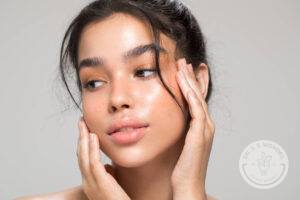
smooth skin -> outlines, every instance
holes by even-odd
[[[204,91],[201,87],[199,81],[197,80],[190,64],[186,65],[185,58],[179,64],[180,68],[176,76],[182,92],[187,100],[192,119],[190,123],[190,127],[187,134],[184,148],[175,167],[171,177],[174,195],[173,199],[208,200],[205,190],[205,182],[206,172],[214,134],[214,125],[208,113],[207,105],[203,97]],[[83,189],[89,200],[108,199],[122,199],[126,200],[130,199],[126,192],[122,189],[113,176],[113,171],[107,172],[106,168],[99,159],[100,149],[98,136],[93,133],[89,133],[82,117],[79,123],[80,131],[80,135],[78,149],[78,159],[83,179]],[[205,65],[203,63],[201,67]]]
[[[172,174],[171,180],[173,185],[174,195],[173,200],[214,200],[215,198],[205,193],[205,181],[207,166],[212,145],[215,130],[213,122],[208,113],[208,108],[203,96],[205,94],[204,83],[200,77],[200,81],[197,79],[191,67],[191,64],[186,64],[185,59],[179,59],[179,69],[176,75],[176,78],[183,94],[187,100],[192,119],[190,123],[190,127],[187,134],[184,147]],[[107,164],[103,165],[99,156],[100,152],[99,140],[96,134],[89,133],[82,116],[78,124],[80,131],[80,135],[78,141],[77,155],[82,177],[83,184],[74,188],[62,192],[50,194],[46,196],[41,196],[20,198],[17,200],[42,200],[49,199],[58,200],[62,199],[67,200],[72,199],[77,200],[95,200],[106,199],[113,200],[130,199],[129,197],[116,180],[113,169]],[[200,67],[205,67],[203,63]]]
[[[93,69],[85,68],[80,71],[80,78],[82,82],[89,80],[104,80],[99,88],[92,92],[85,90],[82,95],[83,103],[83,115],[79,124],[80,134],[78,141],[77,156],[82,178],[82,185],[59,192],[31,197],[24,199],[62,199],[83,200],[88,199],[92,200],[105,199],[134,199],[138,200],[149,199],[205,199],[212,199],[211,195],[206,195],[205,186],[205,180],[207,168],[214,132],[214,126],[207,109],[205,98],[207,94],[209,77],[208,72],[208,66],[202,63],[193,71],[183,58],[175,60],[175,41],[161,33],[162,46],[169,52],[160,56],[160,63],[163,79],[175,95],[179,102],[187,110],[183,113],[155,75],[146,80],[141,77],[136,76],[135,71],[137,65],[151,66],[152,59],[151,54],[146,54],[125,63],[120,59],[120,55],[127,50],[140,44],[149,44],[152,40],[148,27],[142,22],[131,16],[116,13],[114,16],[100,22],[88,25],[83,32],[79,48],[79,59],[100,55],[110,62],[103,69]],[[119,114],[129,114],[143,118],[150,122],[150,130],[139,143],[126,148],[120,147],[111,142],[105,132],[108,125],[115,119],[124,116]],[[100,159],[100,150],[111,158],[113,166],[107,165],[103,166]],[[189,111],[192,118],[188,132],[183,134],[184,120]],[[114,106],[116,112],[112,111]],[[124,108],[125,103],[128,108]],[[90,133],[94,133],[91,138]]]

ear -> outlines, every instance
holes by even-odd
[[[200,63],[196,69],[195,70],[195,75],[200,85],[201,91],[201,93],[204,99],[206,98],[208,92],[209,78],[210,80],[209,74],[209,70],[208,66],[204,63]]]

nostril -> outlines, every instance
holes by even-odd
[[[123,105],[119,108],[127,108],[131,107],[127,104]],[[113,106],[112,109],[115,113],[116,110],[118,110],[118,106]]]

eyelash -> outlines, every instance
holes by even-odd
[[[141,69],[137,69],[136,72],[147,71],[154,72],[153,74],[143,78],[147,80],[150,78],[155,75],[156,75],[156,74],[158,70],[155,68],[148,68],[150,69],[146,68],[139,68]],[[97,82],[97,80],[91,80],[83,84],[83,88],[84,88],[88,89],[91,82],[92,83]],[[92,90],[95,88],[90,89]]]

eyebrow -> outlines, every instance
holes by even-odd
[[[131,58],[137,57],[147,52],[152,52],[156,50],[157,48],[158,52],[166,53],[168,51],[155,43],[150,43],[152,44],[140,45],[131,49],[123,54],[123,56],[122,56],[124,60],[127,60]],[[80,70],[81,68],[90,67],[99,67],[104,65],[105,63],[104,59],[100,57],[89,57],[91,58],[86,58],[80,61],[80,63],[78,69]]]

